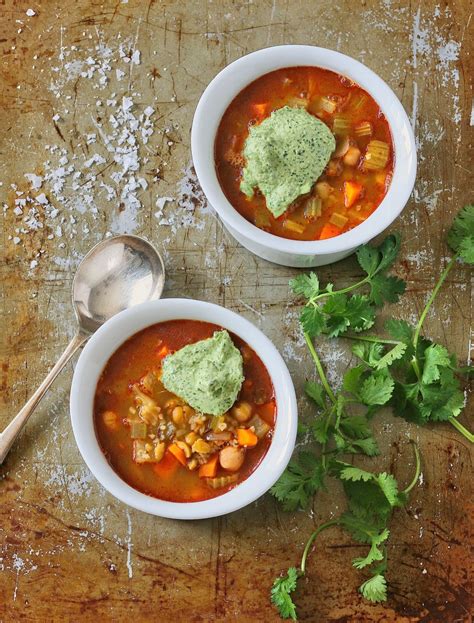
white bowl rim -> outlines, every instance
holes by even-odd
[[[284,360],[269,338],[249,321],[236,313],[218,305],[198,300],[169,298],[142,304],[118,314],[105,323],[90,339],[83,350],[75,367],[70,396],[70,409],[73,432],[81,455],[92,473],[109,492],[124,503],[139,510],[166,518],[183,519],[199,519],[215,517],[237,510],[251,503],[264,494],[277,480],[286,467],[294,449],[297,427],[297,403],[293,384]],[[268,370],[274,386],[277,409],[276,423],[272,441],[265,456],[252,474],[235,488],[215,498],[206,501],[180,503],[161,500],[140,492],[129,485],[112,469],[100,447],[95,432],[93,418],[93,401],[98,378],[110,356],[130,337],[147,326],[173,319],[194,319],[214,323],[225,328],[239,336],[254,349]]]
[[[280,45],[261,49],[248,54],[229,64],[214,77],[201,96],[194,115],[191,136],[192,157],[197,176],[207,199],[223,220],[243,236],[257,244],[295,255],[324,255],[352,250],[368,241],[386,229],[403,210],[414,186],[417,166],[415,137],[408,117],[400,101],[391,89],[377,74],[360,62],[342,53],[325,48],[308,45]],[[325,68],[350,78],[369,93],[380,106],[390,126],[395,154],[393,176],[385,197],[373,213],[362,223],[349,231],[327,240],[309,241],[299,241],[283,238],[261,230],[241,216],[226,197],[217,178],[214,157],[214,144],[216,132],[223,114],[232,100],[242,89],[260,76],[278,69],[293,66],[315,66]],[[238,77],[245,71],[246,75],[250,72],[254,76],[241,84]],[[217,100],[222,111],[219,115],[213,114],[213,105]],[[213,143],[209,154],[209,142]]]

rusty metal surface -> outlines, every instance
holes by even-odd
[[[382,76],[398,94],[413,122],[419,147],[420,165],[415,194],[393,228],[403,231],[403,256],[396,269],[409,283],[402,304],[385,312],[409,319],[419,311],[445,260],[444,234],[454,212],[467,201],[472,184],[468,148],[471,101],[469,78],[469,3],[397,0],[236,2],[108,0],[47,1],[3,0],[0,4],[1,87],[0,174],[2,202],[1,395],[0,427],[4,427],[59,355],[72,331],[71,278],[80,257],[108,232],[128,231],[147,236],[164,251],[169,280],[164,295],[194,297],[223,304],[249,318],[275,342],[287,361],[299,393],[311,366],[297,331],[297,309],[286,286],[295,270],[274,266],[249,254],[228,236],[203,199],[190,166],[189,135],[193,111],[205,84],[226,64],[247,52],[276,43],[308,43],[334,48],[358,58]],[[123,506],[100,487],[83,464],[74,442],[68,415],[69,366],[37,411],[0,473],[0,621],[278,621],[267,595],[274,576],[297,561],[309,531],[344,503],[336,487],[317,497],[312,512],[284,514],[269,495],[233,515],[208,521],[182,523],[151,517]],[[358,548],[338,532],[324,533],[309,561],[308,575],[296,594],[301,622],[441,622],[470,621],[472,571],[468,545],[472,537],[472,464],[468,447],[451,427],[442,425],[421,430],[387,414],[376,419],[376,434],[384,453],[370,465],[392,470],[402,482],[408,481],[412,461],[407,438],[416,438],[423,454],[423,482],[413,493],[407,509],[396,512],[389,545],[391,597],[385,605],[370,605],[357,595],[357,574],[349,565]],[[469,358],[472,290],[468,271],[460,266],[451,276],[426,324],[426,333],[447,343],[463,362]],[[320,344],[332,380],[349,361],[339,345]],[[351,258],[319,271],[324,278],[343,282],[357,275],[356,262]],[[139,146],[134,163],[119,162],[121,139]],[[123,109],[123,97],[130,97],[132,116],[155,131],[147,138]],[[303,397],[300,401],[303,418],[311,415]]]

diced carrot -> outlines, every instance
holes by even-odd
[[[258,406],[258,413],[264,421],[268,424],[273,425],[275,416],[275,400],[270,400],[272,401],[259,405]]]
[[[239,445],[247,447],[254,447],[258,442],[258,438],[253,431],[249,429],[245,429],[239,428],[237,431],[237,438]]]
[[[168,451],[184,466],[187,464],[186,457],[184,451],[179,447],[176,444],[172,444],[168,447]]]
[[[178,468],[180,464],[177,460],[175,456],[170,452],[166,451],[161,461],[157,463],[153,464],[153,469],[156,474],[161,478],[169,478]]]
[[[344,184],[344,201],[345,207],[351,207],[360,196],[362,192],[363,187],[360,183],[351,181],[345,181]]]
[[[206,463],[200,466],[198,474],[200,478],[207,478],[205,477],[213,478],[216,476],[219,456],[216,452]]]
[[[334,225],[330,223],[326,223],[323,227],[320,234],[319,239],[322,240],[334,237],[340,234],[341,233],[341,229]]]
[[[267,112],[268,108],[268,103],[257,103],[252,105],[252,110],[255,115],[258,119],[263,119],[265,116]]]

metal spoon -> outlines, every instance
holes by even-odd
[[[57,362],[42,383],[24,406],[0,435],[0,465],[30,416],[56,377],[72,356],[104,322],[119,312],[144,302],[160,298],[164,287],[165,271],[162,258],[150,243],[138,237],[129,235],[120,235],[103,241],[92,248],[79,265],[73,281],[72,299],[78,326],[76,333]]]

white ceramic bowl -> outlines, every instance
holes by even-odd
[[[260,257],[279,264],[290,266],[316,266],[331,263],[343,258],[387,228],[402,211],[413,189],[416,173],[416,150],[413,132],[405,111],[397,97],[384,81],[368,68],[350,57],[328,49],[303,45],[283,45],[260,50],[240,58],[226,67],[213,79],[204,92],[199,102],[194,116],[191,141],[194,166],[204,193],[230,233],[245,247]],[[328,69],[348,77],[368,92],[380,106],[390,126],[394,145],[395,159],[393,178],[385,198],[374,212],[366,221],[355,228],[336,237],[319,241],[295,241],[276,236],[261,230],[249,222],[236,211],[224,195],[216,174],[214,155],[215,136],[222,116],[235,96],[250,83],[260,76],[274,70],[291,66],[315,66]]]
[[[164,517],[180,519],[200,519],[222,515],[236,510],[252,502],[265,493],[277,480],[287,465],[294,448],[297,428],[297,410],[295,392],[289,372],[280,354],[270,340],[250,322],[233,312],[211,303],[185,299],[164,299],[138,306],[117,315],[104,324],[91,338],[82,352],[75,369],[71,388],[70,405],[73,432],[79,449],[87,465],[96,478],[110,493],[123,502],[142,511]],[[258,355],[268,370],[274,386],[277,408],[276,423],[272,442],[262,462],[248,478],[229,492],[210,500],[187,503],[177,503],[160,500],[142,493],[130,486],[116,474],[105,458],[96,437],[93,420],[93,404],[97,381],[109,358],[128,338],[146,327],[156,323],[175,319],[193,319],[214,323],[227,329],[242,338]]]

